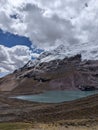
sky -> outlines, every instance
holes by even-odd
[[[32,44],[30,40],[28,40],[30,39],[23,36],[16,35],[8,32],[3,32],[3,30],[0,30],[0,45],[5,45],[3,46],[11,47],[17,45],[25,45],[31,47],[31,43]]]
[[[97,37],[98,31],[98,0],[17,0],[13,2],[13,0],[1,0],[0,3],[0,71],[3,72],[8,71],[12,71],[18,68],[23,66],[26,63],[32,58],[34,58],[38,57],[40,52],[53,49],[62,44],[65,45],[66,49],[70,51],[68,52],[73,54],[73,55],[78,52],[84,54],[84,59],[88,58],[89,59],[98,59],[98,41]]]
[[[29,61],[29,60],[34,59],[39,56],[39,54],[44,50],[38,49],[32,45],[32,43],[29,39],[29,38],[22,36],[21,36],[7,32],[2,32],[4,31],[0,30],[0,71],[1,76],[3,76],[8,73],[5,72],[12,72],[12,71],[21,67]]]

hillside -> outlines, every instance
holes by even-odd
[[[88,91],[98,89],[98,61],[86,61],[88,60],[82,61],[81,59],[81,55],[79,54],[77,55],[72,57],[61,59],[52,60],[48,62],[44,62],[34,65],[30,65],[29,66],[30,62],[28,63],[23,67],[19,69],[14,71],[12,74],[8,75],[5,77],[0,79],[0,91],[3,92],[7,92],[15,94],[34,93],[38,93],[42,92],[46,90],[76,90],[81,89],[79,90],[84,90]]]

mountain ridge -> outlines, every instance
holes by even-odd
[[[17,70],[16,70],[11,74],[5,77],[0,79],[0,91],[7,92],[15,94],[21,94],[34,93],[38,93],[51,90],[77,90],[88,91],[97,90],[98,88],[98,62],[97,60],[93,61],[89,60],[82,60],[81,55],[82,54],[77,54],[77,55],[70,57],[66,57],[62,59],[57,59],[57,58],[48,62],[40,62],[40,60],[38,60],[35,64],[35,60],[34,62],[30,61],[23,67]]]

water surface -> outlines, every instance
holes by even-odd
[[[15,98],[25,100],[36,102],[51,103],[58,103],[66,101],[70,101],[85,97],[96,94],[98,94],[98,91],[47,91],[49,92],[40,93],[42,94],[31,95],[17,96],[13,98]]]

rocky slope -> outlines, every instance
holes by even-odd
[[[57,53],[61,51],[58,49],[57,51],[57,49],[55,50],[49,54],[49,51],[46,55],[46,53],[41,54],[39,58],[35,61],[30,61],[23,67],[19,69],[14,71],[14,73],[9,75],[5,77],[0,79],[0,91],[7,92],[15,94],[39,93],[44,91],[47,90],[77,90],[79,89],[84,91],[89,91],[93,90],[98,89],[98,61],[84,60],[83,62],[81,59],[81,55],[79,54],[72,57],[68,57],[64,58],[62,55],[64,54],[59,53]],[[48,61],[44,59],[49,59],[46,57],[48,56],[52,57],[56,56],[57,57]],[[43,63],[42,61],[43,59]]]

